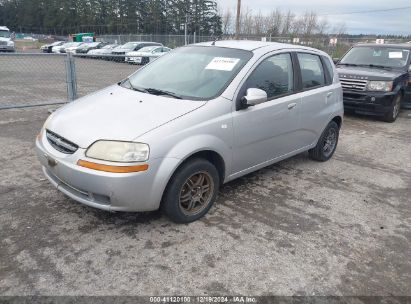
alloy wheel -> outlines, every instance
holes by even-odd
[[[333,152],[336,146],[337,142],[337,133],[335,129],[334,128],[330,128],[327,133],[327,134],[324,139],[323,150],[324,154],[326,157],[330,156]]]
[[[179,203],[181,210],[184,214],[188,216],[192,216],[201,213],[210,203],[213,196],[215,186],[212,178],[210,174],[204,171],[193,174],[189,177],[185,182],[182,187],[180,192]]]

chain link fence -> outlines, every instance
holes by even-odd
[[[113,61],[113,56],[96,59],[93,57],[78,56],[70,54],[46,54],[26,53],[0,54],[0,109],[6,109],[38,106],[43,105],[62,104],[96,91],[113,84],[125,78],[137,70],[139,66]]]
[[[24,107],[64,103],[86,95],[113,84],[125,78],[137,70],[140,66],[125,64],[123,55],[118,57],[111,55],[106,56],[102,55],[97,56],[65,54],[17,53],[8,54],[0,53],[0,109]],[[282,37],[248,36],[242,36],[240,39],[300,44],[316,48],[326,51],[333,57],[340,57],[353,45],[358,43],[375,42],[375,39],[358,39],[338,38],[333,44],[330,37],[314,37],[304,38]],[[181,46],[188,43],[211,41],[216,39],[210,36],[178,35],[107,35],[97,38],[102,41],[121,44],[133,41],[149,41],[158,42],[172,48]],[[385,40],[385,43],[403,43],[408,41],[402,39]],[[221,39],[235,39],[231,35]]]

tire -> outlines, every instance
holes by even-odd
[[[184,163],[174,174],[170,180],[165,191],[161,205],[161,211],[171,220],[176,223],[191,223],[203,217],[210,209],[216,199],[220,182],[220,178],[216,167],[207,160],[200,158],[196,158]]]
[[[332,120],[327,126],[323,132],[317,144],[313,149],[309,150],[309,155],[311,159],[322,162],[328,161],[333,155],[336,149],[338,144],[339,134],[340,129],[337,123]]]
[[[402,95],[400,94],[398,94],[395,98],[389,112],[387,112],[384,116],[384,121],[391,123],[395,122],[399,114],[401,107],[402,99]]]

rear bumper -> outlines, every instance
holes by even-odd
[[[347,110],[352,110],[363,113],[378,115],[383,115],[389,111],[390,111],[392,105],[395,97],[398,93],[397,92],[381,93],[358,92],[345,90],[343,93],[344,108]]]

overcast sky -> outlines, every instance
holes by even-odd
[[[312,10],[321,15],[332,14],[347,13],[361,11],[398,8],[411,7],[411,0],[384,1],[380,0],[290,0],[286,1],[270,0],[242,0],[243,7],[248,7],[255,12],[261,11],[263,13],[267,13],[276,8],[279,8],[284,11],[291,9],[295,14],[300,14],[307,10]],[[370,34],[400,34],[411,35],[411,8],[393,11],[345,15],[330,15],[326,17],[330,24],[345,22],[348,33],[357,34],[361,33]],[[235,9],[237,0],[218,0],[219,5],[222,10],[229,8]]]

